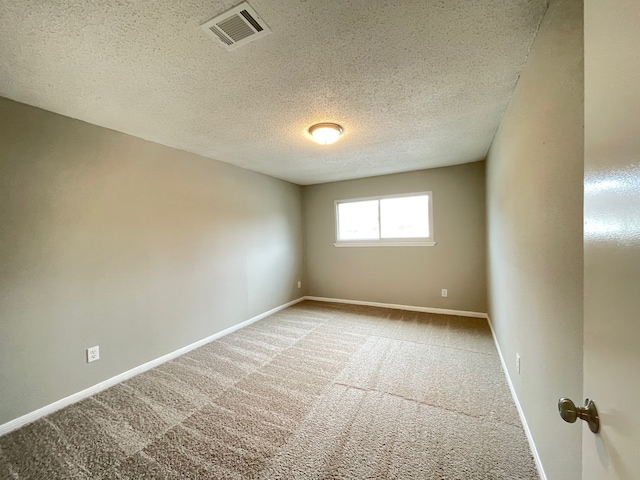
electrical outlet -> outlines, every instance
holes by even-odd
[[[447,297],[448,295],[448,290],[446,289],[442,289],[441,293],[442,297]]]
[[[516,365],[517,373],[520,374],[521,368],[521,359],[519,354],[517,352],[516,354]]]
[[[90,363],[99,360],[99,346],[95,346],[87,349],[87,362]]]
[[[300,281],[298,281],[297,286],[299,288],[301,288],[302,284],[302,282]]]

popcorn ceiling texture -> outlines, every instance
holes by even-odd
[[[299,0],[250,0],[251,5],[274,33],[229,53],[199,27],[202,23],[239,3],[235,0],[134,1],[118,0],[0,0],[0,95],[41,108],[301,184],[310,184],[471,162],[483,159],[509,100],[546,7],[546,0],[449,0],[444,1]],[[329,148],[312,143],[307,132],[309,126],[322,120],[343,124],[345,131],[340,141]]]

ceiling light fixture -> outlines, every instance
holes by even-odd
[[[334,143],[339,137],[342,133],[343,129],[340,125],[333,123],[319,123],[314,125],[309,128],[309,132],[317,143],[323,144],[325,145]]]

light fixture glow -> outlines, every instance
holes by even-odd
[[[317,143],[323,144],[325,145],[334,143],[339,137],[342,133],[343,129],[340,125],[333,123],[321,123],[313,125],[309,128],[309,132]]]

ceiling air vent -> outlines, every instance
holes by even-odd
[[[208,21],[202,25],[203,29],[222,43],[228,50],[232,50],[238,47],[271,33],[270,29],[251,7],[245,1],[219,16]]]

